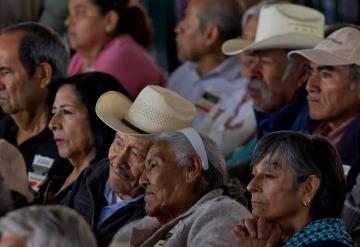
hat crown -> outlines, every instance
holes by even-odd
[[[318,11],[314,9],[299,5],[283,3],[284,4],[277,4],[267,5],[262,8],[260,13],[258,26],[255,39],[255,42],[257,42],[274,37],[278,36],[294,34],[302,34],[317,37],[321,39],[323,36],[324,16]]]
[[[329,35],[329,36],[315,47],[315,49],[323,50],[337,57],[347,59],[350,61],[348,62],[360,65],[360,31],[354,28],[349,27],[345,27],[338,30]]]
[[[195,114],[195,109],[193,105],[175,92],[159,86],[151,85],[144,88],[140,93],[131,106],[128,112],[124,118],[130,123],[136,127],[148,133],[159,133],[165,131],[178,130],[189,126]]]

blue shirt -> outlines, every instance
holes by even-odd
[[[118,197],[109,186],[107,182],[104,191],[104,196],[108,204],[108,206],[103,207],[100,212],[97,225],[98,227],[108,218],[121,208],[126,206],[134,202],[136,202],[143,198],[143,194],[138,196],[138,197],[126,200],[118,200]]]

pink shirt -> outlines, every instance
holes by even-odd
[[[129,35],[120,35],[112,40],[99,55],[93,65],[89,70],[99,71],[108,73],[115,77],[120,82],[134,99],[144,87],[149,84],[154,84],[162,86],[166,83],[162,72],[155,62],[151,55]],[[73,75],[81,72],[81,69],[84,62],[84,56],[77,52],[71,59],[68,69],[68,74]]]

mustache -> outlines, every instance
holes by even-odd
[[[134,176],[133,175],[130,169],[126,169],[121,167],[121,166],[119,167],[114,165],[112,161],[110,164],[110,165],[112,169],[117,175],[125,178],[132,182],[136,181],[137,182],[138,180],[139,179]]]
[[[259,92],[262,96],[263,98],[267,96],[269,93],[269,92],[265,85],[262,81],[255,79],[250,79],[250,80],[247,86],[247,90],[250,91],[255,91]]]

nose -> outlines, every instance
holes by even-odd
[[[251,193],[260,191],[261,189],[259,185],[258,176],[255,175],[250,181],[247,186],[247,188],[246,186],[247,191],[251,192]]]
[[[61,123],[59,118],[59,114],[58,113],[54,113],[52,117],[49,122],[49,126],[48,124],[50,130],[54,131],[60,128],[61,128]]]
[[[68,27],[73,23],[73,19],[70,13],[69,13],[64,22],[65,26]]]
[[[179,21],[180,22],[176,25],[175,29],[175,33],[178,34],[182,32],[183,30],[183,20]]]
[[[145,168],[144,171],[143,171],[141,176],[140,177],[139,182],[142,187],[146,187],[149,183],[149,181],[147,175],[147,171]]]
[[[252,57],[251,61],[248,65],[249,69],[249,73],[250,77],[251,78],[259,80],[263,79],[263,77],[261,69],[261,64],[258,58]]]
[[[319,91],[319,89],[320,75],[317,73],[312,73],[308,78],[306,84],[306,89],[309,93],[311,92],[315,92]]]

